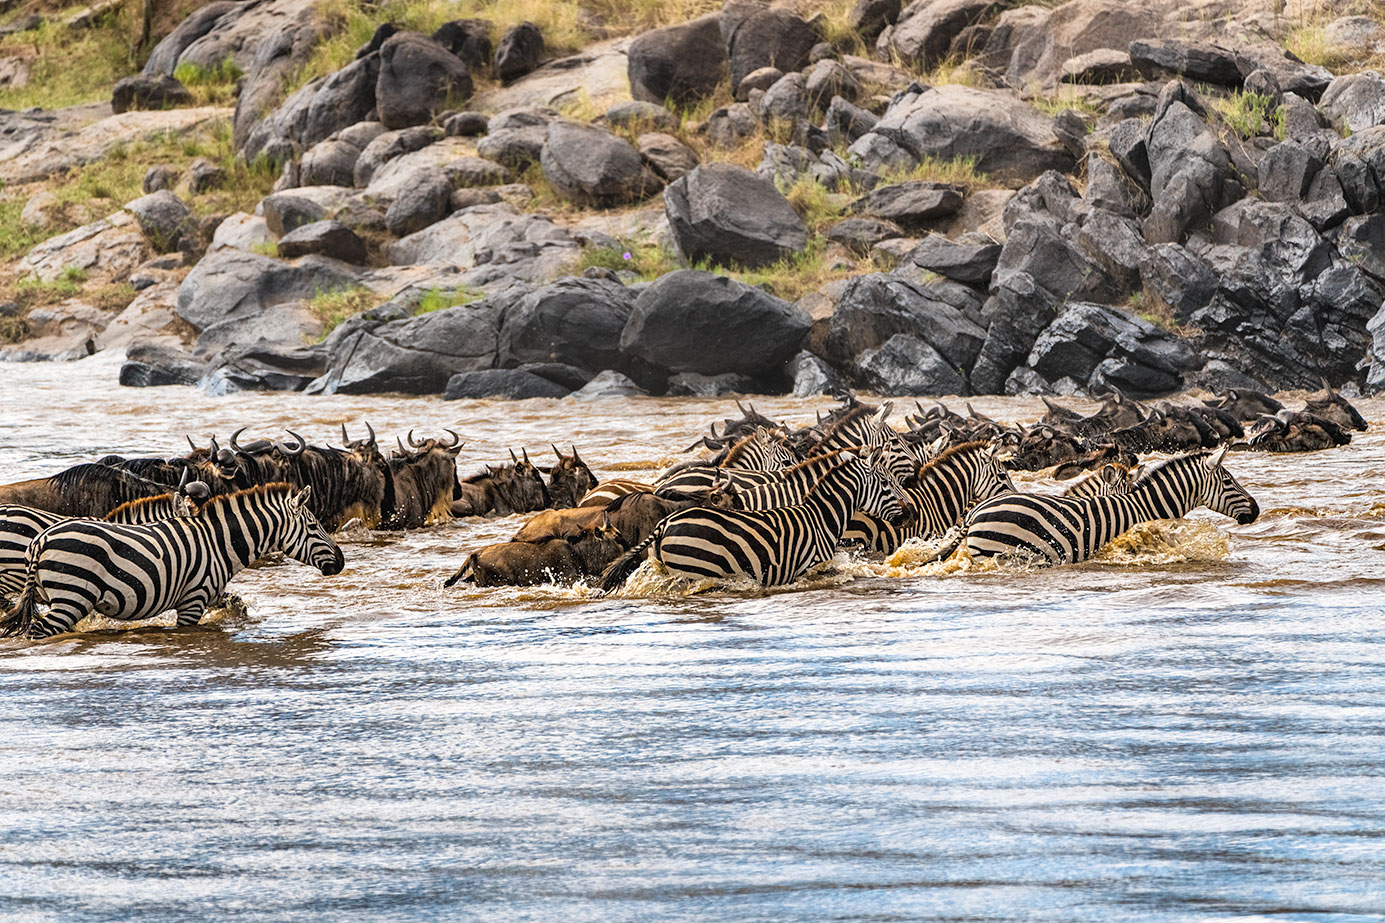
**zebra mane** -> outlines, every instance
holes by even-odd
[[[148,506],[167,503],[175,499],[179,495],[172,491],[162,494],[129,501],[114,508],[106,514],[105,519],[114,521],[118,515]],[[198,509],[197,504],[190,499],[188,501],[193,510]]]
[[[1164,470],[1189,464],[1196,460],[1200,461],[1207,458],[1211,454],[1211,450],[1203,450],[1183,455],[1176,456],[1157,462],[1146,469],[1130,487],[1132,492],[1146,485],[1157,475]]]
[[[821,437],[818,441],[820,444],[858,420],[873,415],[879,408],[865,404],[858,404],[846,410],[824,430]]]
[[[748,450],[752,442],[756,440],[764,430],[757,427],[755,431],[735,442],[725,453],[718,463],[723,468]]]
[[[790,467],[777,472],[778,475],[786,477],[810,466],[816,466],[827,460],[835,460],[847,448],[842,448],[814,454]]]
[[[975,440],[948,447],[938,455],[919,467],[918,477],[922,478],[927,472],[958,455],[967,452],[985,449],[989,443],[984,440]]]
[[[259,485],[230,493],[218,495],[211,498],[199,508],[198,513],[206,513],[219,504],[228,504],[240,499],[258,495],[262,495],[266,497],[286,497],[290,495],[296,490],[291,484],[281,481]]]

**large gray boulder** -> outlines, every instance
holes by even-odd
[[[558,192],[574,203],[598,207],[607,207],[639,201],[662,188],[662,181],[645,166],[639,152],[624,139],[604,129],[560,120],[549,123],[540,162],[544,175]]]
[[[1008,92],[949,85],[898,95],[875,127],[852,144],[848,150],[860,158],[865,169],[911,168],[928,157],[950,160],[965,157],[975,158],[977,169],[999,177],[1027,181],[1051,169],[1070,173],[1076,166],[1073,156],[1058,138],[1052,119]]]
[[[709,260],[716,264],[750,267],[767,265],[804,251],[807,241],[807,230],[802,220],[772,183],[743,168],[727,163],[714,163],[700,166],[668,187],[664,193],[665,207],[674,241],[685,258],[692,262]]]
[[[709,376],[734,372],[756,377],[782,373],[785,363],[796,353],[812,322],[803,308],[781,300],[761,290],[715,274],[694,270],[679,270],[663,276],[640,292],[620,339],[620,351],[628,357],[673,374],[686,371]]]
[[[380,60],[378,53],[372,53],[327,76],[310,82],[292,94],[271,113],[249,127],[241,150],[248,159],[263,154],[275,160],[286,161],[298,151],[309,148],[338,131],[366,120],[375,109]],[[240,112],[245,103],[243,99],[238,102],[237,131],[240,126]]]
[[[917,396],[967,394],[968,390],[967,379],[929,344],[919,337],[901,333],[893,336],[879,347],[863,353],[856,362],[854,379],[859,387],[884,395]]]
[[[1069,59],[1101,49],[1127,51],[1132,40],[1159,36],[1165,32],[1159,4],[1130,4],[1115,0],[1071,0],[1049,11],[1027,6],[1004,14],[987,47],[987,55],[991,53],[993,44],[999,45],[1008,40],[1013,43],[998,66],[1005,70],[1006,83],[1015,87],[1037,85],[1044,88],[1056,86],[1061,76],[1063,66]],[[1013,31],[1004,29],[1008,21],[1016,26]]]
[[[1140,398],[1162,395],[1183,387],[1183,375],[1201,366],[1203,361],[1191,344],[1133,315],[1102,305],[1075,303],[1066,307],[1038,337],[1026,365],[1052,383],[1065,377],[1097,390],[1105,390]]]
[[[900,59],[930,70],[948,57],[953,40],[967,27],[973,25],[1010,6],[1009,0],[915,0],[900,13],[896,25],[887,38],[889,47]]]
[[[451,202],[452,184],[441,171],[435,170],[422,174],[417,182],[399,192],[386,210],[386,224],[390,232],[399,237],[404,237],[427,227],[447,216]]]
[[[353,185],[357,164],[363,152],[370,147],[383,131],[383,127],[379,122],[369,121],[359,123],[337,132],[312,147],[304,153],[299,165],[299,186],[328,185],[349,187]]]
[[[352,182],[358,187],[369,186],[376,172],[385,164],[394,159],[420,150],[439,140],[442,134],[434,126],[416,126],[398,131],[386,131],[377,135],[366,144],[353,164]]]
[[[727,51],[733,95],[737,93],[740,81],[752,72],[763,67],[774,67],[785,73],[801,70],[809,63],[811,50],[822,39],[814,27],[787,10],[766,8],[755,3],[732,4],[721,14],[720,27]]]
[[[501,38],[496,48],[492,62],[493,73],[501,82],[508,84],[532,72],[543,62],[544,42],[540,29],[533,23],[527,21],[510,27]]]
[[[278,254],[281,258],[290,259],[311,255],[318,255],[357,265],[364,265],[368,256],[365,242],[349,228],[337,221],[325,220],[300,226],[284,235],[278,242]]]
[[[500,398],[514,400],[534,398],[558,398],[568,395],[573,389],[543,376],[532,370],[516,368],[512,369],[492,369],[457,373],[448,380],[443,396],[445,400]]]
[[[1159,108],[1147,131],[1147,150],[1151,173],[1150,190],[1154,205],[1143,226],[1144,238],[1150,243],[1183,242],[1192,228],[1205,226],[1214,213],[1242,196],[1245,192],[1236,176],[1230,155],[1217,135],[1188,103],[1197,104],[1187,87],[1171,82],[1161,94]]]
[[[462,272],[457,284],[488,290],[504,286],[515,280],[530,282],[547,282],[563,274],[580,255],[580,245],[571,232],[542,215],[518,213],[512,205],[501,204],[472,206],[392,244],[388,252],[391,263],[398,265],[428,264],[457,267]]]
[[[118,114],[133,110],[164,109],[190,105],[193,101],[192,95],[181,82],[171,76],[165,75],[155,76],[138,75],[120,79],[112,89],[112,111]]]
[[[1359,73],[1341,76],[1334,79],[1323,94],[1319,107],[1336,123],[1354,133],[1385,124],[1385,77],[1373,69]]]
[[[964,378],[961,388],[949,388],[946,393],[956,393],[965,388],[965,373],[974,363],[987,333],[979,322],[979,297],[946,283],[921,284],[890,274],[875,273],[855,277],[847,283],[828,322],[824,340],[825,358],[841,367],[861,370],[861,357],[901,334],[924,341],[953,368],[952,375]],[[867,376],[857,378],[860,385],[874,388],[879,383],[867,381]]]
[[[376,87],[376,104],[379,120],[387,130],[397,130],[427,123],[440,112],[469,98],[473,90],[473,83],[466,64],[437,42],[417,32],[400,32],[390,37],[380,49],[380,67]]]
[[[721,37],[718,14],[713,13],[688,22],[642,33],[631,42],[628,51],[628,74],[631,93],[635,99],[660,104],[668,100],[679,106],[691,105],[711,95],[726,74],[727,65],[725,49]]]
[[[535,290],[506,309],[500,323],[498,343],[498,365],[511,367],[532,363],[557,363],[593,371],[611,368],[624,369],[628,364],[620,350],[621,338],[635,303],[635,294],[619,283],[606,280],[569,277]]]
[[[135,216],[146,238],[156,252],[164,253],[187,248],[196,243],[196,228],[189,207],[169,190],[161,190],[126,203],[125,209]]]

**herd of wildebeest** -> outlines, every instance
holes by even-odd
[[[1259,509],[1224,467],[1227,450],[1299,452],[1342,446],[1367,423],[1346,398],[1325,385],[1296,411],[1265,394],[1237,390],[1202,402],[1144,404],[1115,395],[1088,416],[1046,399],[1047,411],[1035,424],[1005,424],[968,409],[964,416],[939,403],[915,406],[900,428],[888,423],[891,405],[871,406],[848,396],[810,425],[792,427],[745,407],[683,451],[700,453],[648,480],[599,480],[574,446],[547,465],[531,460],[527,449],[466,478],[458,474],[461,436],[398,440],[393,450],[382,448],[369,425],[353,440],[342,426],[340,446],[314,445],[291,431],[284,439],[215,439],[177,458],[108,456],[41,478],[0,486],[0,607],[0,634],[41,635],[69,629],[85,611],[129,619],[138,594],[140,611],[166,603],[192,622],[201,615],[187,588],[129,590],[123,585],[178,580],[214,599],[248,552],[228,552],[228,567],[179,563],[178,576],[132,578],[111,563],[118,545],[124,570],[140,571],[139,555],[200,557],[173,547],[242,541],[240,532],[257,535],[256,507],[237,500],[243,524],[194,539],[191,524],[175,534],[162,520],[193,524],[198,516],[227,518],[231,498],[275,494],[286,534],[263,545],[333,573],[341,569],[341,552],[326,534],[355,526],[385,530],[415,529],[457,518],[535,513],[508,542],[472,550],[445,584],[525,585],[593,580],[612,591],[648,556],[681,576],[746,576],[766,585],[788,583],[848,545],[888,555],[909,539],[942,540],[940,555],[965,543],[973,554],[1024,553],[1046,564],[1083,560],[1133,522],[1175,516],[1202,505],[1248,523]],[[42,626],[41,610],[60,589],[72,598],[71,612]],[[1015,490],[1011,471],[1037,472],[1055,485],[1026,494]]]

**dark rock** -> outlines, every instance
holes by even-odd
[[[1120,122],[1112,128],[1109,140],[1109,149],[1127,176],[1146,192],[1150,191],[1151,173],[1147,143],[1147,129],[1145,123],[1137,118],[1129,118]]]
[[[1140,282],[1139,267],[1147,247],[1134,220],[1097,208],[1087,216],[1076,236],[1076,244],[1091,264],[1103,270],[1115,285],[1117,292],[1126,293],[1138,289]]]
[[[386,213],[386,223],[390,233],[402,238],[445,218],[450,207],[452,184],[441,171],[431,171],[422,175],[417,183],[403,189],[390,205]]]
[[[836,141],[853,142],[875,127],[878,122],[878,117],[840,97],[834,97],[830,102],[825,115],[825,122],[829,135]]]
[[[977,394],[1004,394],[1006,380],[1028,355],[1038,335],[1052,319],[1060,303],[1059,299],[1038,284],[1026,273],[1010,273],[1003,285],[993,285],[993,293],[981,310],[986,327],[986,337],[970,374],[972,389]]]
[[[1145,302],[1153,309],[1165,311],[1182,324],[1188,324],[1194,314],[1210,303],[1218,288],[1218,277],[1208,263],[1179,244],[1161,243],[1147,248],[1139,266]]]
[[[690,172],[698,166],[699,161],[696,153],[672,135],[653,132],[639,135],[637,142],[639,153],[645,162],[656,174],[667,182],[673,182]]]
[[[546,125],[498,129],[492,128],[487,135],[477,143],[477,151],[480,156],[520,172],[532,165],[539,163],[547,133]]]
[[[1129,53],[1132,63],[1146,79],[1163,80],[1173,77],[1184,77],[1197,82],[1239,87],[1243,82],[1243,75],[1238,67],[1234,52],[1209,43],[1180,41],[1175,39],[1150,39],[1130,42]]]
[[[907,181],[902,183],[879,186],[849,206],[852,212],[888,219],[907,227],[922,227],[937,219],[955,214],[962,207],[964,188],[955,185],[929,181]]]
[[[377,27],[369,40],[363,45],[358,48],[354,56],[355,59],[362,59],[373,53],[378,52],[387,40],[401,31],[394,23],[386,22]]]
[[[659,190],[663,184],[644,164],[638,151],[622,138],[599,127],[556,120],[549,125],[540,161],[545,177],[561,195],[573,202],[596,207],[607,207],[638,201]]]
[[[432,39],[464,62],[470,70],[482,69],[489,64],[492,56],[491,23],[484,19],[460,19],[445,23],[436,30]]]
[[[754,381],[746,376],[734,373],[727,373],[709,376],[696,373],[684,372],[669,377],[666,392],[668,396],[717,397],[733,394],[742,394],[755,391]]]
[[[615,370],[604,370],[570,396],[575,400],[584,402],[629,397],[644,396],[648,393],[627,376]]]
[[[165,253],[191,247],[196,243],[196,230],[191,218],[191,210],[172,192],[165,189],[136,199],[126,204],[125,209],[135,216],[143,233],[157,253]]]
[[[759,104],[760,119],[767,125],[773,126],[776,122],[788,126],[797,126],[806,122],[808,118],[808,98],[804,75],[800,73],[789,73],[777,80],[765,93]]]
[[[1376,126],[1385,125],[1385,77],[1375,71],[1366,71],[1361,73],[1345,75],[1334,79],[1323,94],[1320,101],[1320,109],[1334,122],[1355,134]]]
[[[1336,242],[1339,252],[1378,282],[1385,284],[1385,215],[1375,215],[1351,217],[1344,221]]]
[[[282,237],[277,245],[280,258],[291,259],[311,254],[315,254],[362,266],[367,260],[367,250],[364,241],[346,226],[336,221],[320,221],[298,227]]]
[[[1128,52],[1115,49],[1098,49],[1070,58],[1062,64],[1060,79],[1063,83],[1083,85],[1097,85],[1137,81],[1140,77],[1139,72],[1134,65]]]
[[[654,103],[636,100],[620,103],[607,110],[600,118],[604,125],[612,129],[635,129],[645,127],[650,127],[666,131],[672,131],[678,129],[678,120],[668,109]]]
[[[837,60],[828,59],[817,62],[808,73],[805,83],[808,103],[813,111],[818,113],[825,112],[836,97],[848,102],[859,97],[862,91],[859,81]]]
[[[1136,398],[1151,397],[1182,388],[1183,374],[1202,365],[1200,358],[1188,343],[1137,317],[1100,305],[1076,303],[1067,306],[1038,337],[1026,365],[1050,381],[1068,377],[1085,384],[1098,385]]]
[[[687,260],[695,262],[707,259],[717,264],[753,267],[766,265],[803,251],[807,242],[806,226],[773,184],[740,167],[725,163],[702,165],[664,190],[665,208],[676,245]]]
[[[753,71],[766,66],[776,67],[785,73],[799,71],[808,64],[811,50],[820,40],[818,32],[810,25],[788,10],[761,8],[733,24],[724,13],[721,22],[722,36],[726,44],[733,95],[738,91],[740,81]]]
[[[345,288],[355,283],[355,276],[345,266],[317,257],[306,257],[297,264],[290,264],[257,254],[226,248],[209,253],[200,260],[179,288],[177,314],[196,329],[204,331],[214,325],[230,322],[245,322],[287,303],[310,299],[320,292]]]
[[[930,233],[910,253],[909,260],[920,267],[949,279],[965,284],[984,287],[988,285],[1001,253],[1001,245],[987,238],[972,240],[951,240],[941,233]]]
[[[1374,213],[1385,198],[1385,125],[1355,133],[1337,144],[1333,165],[1347,202],[1354,214]]]
[[[1262,197],[1270,201],[1283,201],[1296,202],[1307,193],[1314,177],[1323,166],[1323,162],[1306,148],[1292,141],[1285,141],[1267,150],[1259,164],[1258,186]]]
[[[519,369],[489,369],[477,371],[462,372],[452,376],[447,382],[443,396],[445,400],[498,398],[515,399],[544,398],[556,398],[566,396],[571,389],[527,370]]]
[[[765,66],[757,69],[746,75],[739,83],[735,99],[741,102],[748,101],[751,93],[757,90],[766,91],[784,77],[784,72],[776,67]]]
[[[797,350],[812,323],[803,309],[743,283],[702,271],[679,270],[663,276],[640,292],[620,340],[621,353],[670,373],[693,372],[705,375],[736,373],[758,377],[781,372],[785,363]]]
[[[963,29],[1010,5],[1008,0],[915,0],[900,13],[896,24],[889,37],[889,47],[900,59],[925,69],[931,69],[947,58],[953,41]]]
[[[133,110],[166,109],[189,105],[193,102],[192,96],[180,81],[169,75],[153,76],[138,75],[121,79],[115,85],[112,92],[112,108],[115,113],[122,113]]]
[[[220,187],[224,184],[226,177],[226,170],[205,158],[200,157],[193,160],[189,166],[185,178],[189,194],[199,195]]]
[[[454,102],[469,98],[473,90],[473,84],[465,62],[438,43],[419,33],[402,32],[387,39],[380,51],[380,66],[376,89],[376,106],[379,120],[388,130],[396,130],[426,123]]]
[[[125,361],[119,371],[119,385],[135,387],[146,387],[172,385],[193,385],[199,380],[205,367],[205,362],[178,348],[161,343],[136,341],[128,348]]]
[[[327,210],[315,201],[288,193],[276,193],[261,200],[261,207],[266,224],[271,232],[278,236],[282,236],[292,230],[307,224],[323,220],[327,217]]]
[[[866,351],[856,361],[856,381],[860,387],[884,395],[909,395],[913,396],[967,394],[968,386],[965,377],[924,340],[909,334],[896,334],[878,348]]]
[[[800,352],[790,363],[790,368],[793,378],[793,395],[797,397],[811,397],[823,394],[835,395],[845,393],[849,387],[849,382],[843,374],[819,357],[807,352]]]
[[[500,323],[497,354],[499,366],[513,366],[528,363],[559,363],[586,369],[627,368],[620,349],[621,338],[635,304],[635,294],[618,282],[571,277],[562,279],[527,294],[505,310]]]
[[[1014,275],[1026,276],[1029,282],[1013,286],[1021,291],[1030,283],[1040,287],[1056,300],[1090,300],[1109,302],[1119,298],[1120,288],[1101,268],[1094,266],[1069,237],[1051,223],[1026,218],[1015,224],[1003,246],[993,277],[993,284],[1009,284]]]
[[[320,346],[288,346],[267,342],[259,342],[244,346],[236,346],[221,353],[197,384],[212,397],[243,391],[301,391],[325,370],[326,351]]]
[[[875,127],[849,147],[868,171],[914,166],[929,156],[947,160],[973,156],[977,169],[995,176],[1028,180],[1050,169],[1068,172],[1074,168],[1074,159],[1055,133],[1053,120],[1008,93],[951,85],[899,94]]]
[[[464,137],[480,136],[487,133],[490,119],[483,113],[472,111],[464,111],[448,117],[443,124],[444,134],[449,137],[459,136]]]
[[[835,223],[826,231],[825,236],[828,240],[846,247],[850,251],[861,256],[868,254],[873,246],[884,240],[906,236],[904,230],[897,224],[891,221],[868,217],[855,217],[844,219]]]
[[[628,51],[628,79],[634,99],[660,104],[668,100],[679,106],[691,105],[712,94],[726,73],[726,57],[719,26],[719,15],[714,13],[692,21],[643,33],[631,42]]]
[[[757,133],[760,128],[759,121],[747,103],[737,103],[731,106],[719,108],[710,114],[702,129],[713,145],[723,148],[734,148]]]
[[[826,359],[845,367],[869,351],[880,347],[897,333],[923,339],[960,374],[975,362],[986,333],[965,308],[952,303],[945,285],[915,283],[894,275],[877,273],[854,277],[847,284],[828,323],[824,343]]]
[[[1104,210],[1129,219],[1144,214],[1149,210],[1151,204],[1147,196],[1128,177],[1123,169],[1094,151],[1088,155],[1086,160],[1087,186],[1082,198],[1091,207]]]
[[[1252,44],[1237,44],[1236,49],[1236,63],[1241,73],[1249,79],[1249,75],[1257,72],[1267,78],[1272,90],[1266,94],[1277,98],[1282,94],[1291,93],[1315,102],[1320,99],[1334,78],[1331,72],[1324,67],[1304,63],[1276,41]]]
[[[308,149],[338,131],[367,120],[376,107],[376,94],[380,65],[380,53],[372,53],[328,76],[310,82],[292,94],[272,112],[262,118],[250,118],[251,105],[243,93],[237,104],[236,137],[246,136],[241,146],[243,155],[250,159],[262,153],[281,162],[290,159],[295,150]]]
[[[535,70],[542,61],[544,50],[544,41],[538,26],[527,21],[508,28],[496,48],[493,60],[493,72],[506,85]]]
[[[872,42],[888,26],[894,25],[898,20],[902,7],[902,0],[857,0],[848,16],[848,24],[868,43]]]
[[[1343,221],[1350,213],[1343,191],[1334,171],[1330,168],[1323,168],[1313,178],[1305,195],[1298,205],[1300,213],[1319,231],[1335,227]]]
[[[439,136],[437,129],[431,126],[418,126],[397,131],[383,132],[368,142],[361,151],[353,166],[353,176],[354,186],[367,187],[380,167],[396,158],[422,149],[438,140]]]
[[[1180,84],[1169,84],[1161,98],[1160,110],[1149,127],[1147,144],[1151,171],[1151,193],[1154,205],[1144,224],[1144,236],[1149,243],[1185,241],[1190,228],[1204,226],[1216,211],[1240,197],[1244,191],[1233,173],[1230,155],[1215,134],[1178,94]]]
[[[163,190],[171,190],[176,184],[179,178],[179,174],[176,168],[170,165],[162,164],[150,167],[146,172],[142,185],[144,193],[149,194]]]

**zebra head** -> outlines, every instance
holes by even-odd
[[[312,487],[305,486],[301,491],[287,498],[285,532],[283,544],[284,553],[294,559],[316,568],[325,576],[332,576],[341,572],[344,566],[344,556],[340,547],[335,543],[308,506]]]
[[[999,458],[1002,453],[998,445],[992,444],[981,455],[981,460],[977,470],[974,491],[978,501],[1002,494],[1016,492],[1007,468]]]
[[[895,524],[900,524],[916,515],[915,505],[904,489],[900,479],[893,470],[891,454],[884,446],[872,446],[864,449],[859,458],[864,473],[857,509]]]
[[[1242,525],[1254,522],[1258,517],[1260,510],[1256,501],[1224,467],[1223,463],[1229,447],[1225,445],[1210,454],[1202,457],[1206,470],[1206,477],[1202,479],[1201,503],[1212,510],[1227,516]]]

